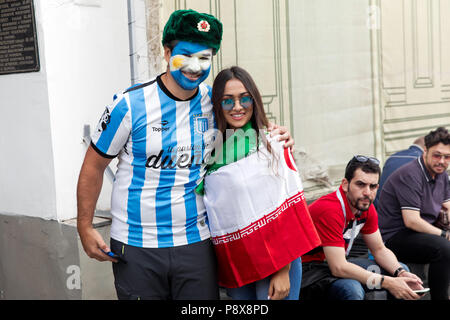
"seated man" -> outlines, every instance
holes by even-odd
[[[445,128],[441,127],[425,136],[425,147],[424,154],[417,159],[403,166],[393,173],[384,186],[380,196],[378,207],[381,234],[387,246],[404,262],[429,264],[428,277],[431,299],[449,300],[448,292],[450,277],[450,233],[433,226],[438,217],[441,207],[450,209],[450,185],[446,171],[450,161],[450,134]]]
[[[326,298],[333,300],[360,300],[364,299],[365,290],[384,288],[396,298],[413,300],[421,297],[411,289],[421,289],[422,281],[415,275],[409,273],[406,266],[400,264],[394,254],[384,246],[378,227],[377,213],[372,203],[377,192],[380,170],[378,159],[361,156],[356,156],[351,159],[346,168],[344,178],[340,187],[337,191],[321,197],[309,206],[311,216],[322,242],[322,246],[313,250],[302,257],[303,265],[303,273],[301,295],[301,299],[315,298],[325,293]],[[363,239],[375,258],[375,261],[364,259],[347,260],[353,241],[361,230]]]
[[[415,140],[411,146],[407,149],[399,151],[391,155],[386,161],[383,167],[382,172],[379,183],[379,187],[377,193],[374,204],[376,208],[377,206],[382,188],[388,177],[396,170],[407,163],[418,158],[423,154],[424,144],[424,135]]]

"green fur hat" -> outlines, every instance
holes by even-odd
[[[223,27],[221,22],[212,15],[195,11],[190,9],[191,10],[178,10],[172,13],[164,28],[162,42],[163,46],[175,40],[185,41],[203,44],[211,48],[216,52],[219,50],[222,38]]]

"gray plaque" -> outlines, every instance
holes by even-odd
[[[13,73],[32,72],[39,71],[40,69],[35,17],[33,0],[0,0],[0,75]]]

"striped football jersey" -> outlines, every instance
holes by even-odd
[[[211,88],[205,84],[201,84],[197,94],[187,101],[181,101],[170,94],[159,76],[148,83],[132,87],[122,94],[116,96],[112,105],[107,106],[93,135],[91,145],[101,155],[108,158],[118,157],[118,167],[113,185],[111,204],[112,221],[111,238],[133,246],[149,248],[171,247],[194,243],[210,237],[203,199],[193,191],[205,174],[205,159],[212,152],[215,128],[211,99]]]

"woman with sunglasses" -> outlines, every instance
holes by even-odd
[[[212,100],[218,131],[216,148],[203,183],[197,188],[198,192],[204,194],[204,201],[208,214],[209,225],[218,263],[219,284],[227,289],[228,294],[234,299],[244,300],[285,299],[298,299],[301,279],[301,255],[317,247],[320,242],[307,208],[298,172],[289,149],[283,147],[282,143],[263,132],[268,126],[268,121],[264,110],[261,96],[255,83],[247,71],[237,66],[220,71],[213,83]]]

